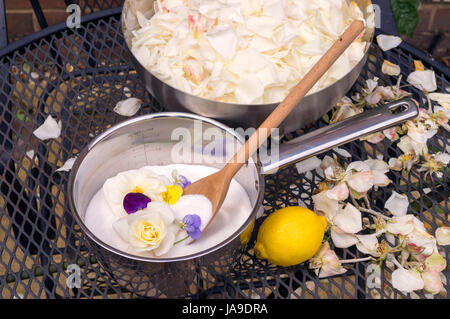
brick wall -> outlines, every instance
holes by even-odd
[[[438,59],[442,60],[450,65],[450,0],[423,0],[419,12],[419,22],[413,38],[404,37],[404,40],[425,51],[429,52]],[[10,41],[13,41],[23,36],[39,30],[40,27],[31,7],[29,0],[5,0],[7,18],[7,22]],[[49,25],[64,22],[67,18],[66,7],[63,0],[39,0],[40,3]]]
[[[419,22],[416,28],[413,38],[403,37],[404,40],[414,45],[414,46],[430,53],[437,59],[441,60],[450,67],[450,0],[438,1],[423,1],[419,9]]]

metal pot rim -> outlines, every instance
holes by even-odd
[[[215,120],[194,114],[178,112],[160,112],[140,116],[121,122],[111,127],[97,137],[81,150],[72,168],[69,176],[68,187],[69,204],[70,212],[81,229],[83,234],[88,237],[101,247],[122,257],[138,261],[162,263],[184,261],[194,259],[211,253],[227,245],[238,237],[248,226],[255,217],[262,204],[264,193],[264,178],[261,169],[261,164],[259,160],[256,156],[252,156],[254,168],[257,170],[258,186],[259,187],[256,202],[251,213],[243,225],[225,240],[214,246],[197,253],[184,256],[167,258],[154,258],[139,256],[127,253],[111,246],[98,238],[95,234],[92,233],[81,218],[75,206],[73,195],[74,183],[79,167],[90,150],[99,142],[107,138],[116,131],[128,125],[141,121],[150,119],[178,117],[204,121],[216,126],[233,136],[240,142],[244,142],[243,137],[238,135],[229,127]]]

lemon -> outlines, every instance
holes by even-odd
[[[255,246],[255,252],[257,257],[265,259],[274,264],[281,266],[289,266],[301,263],[314,256],[321,244],[327,224],[326,218],[317,215],[312,211],[306,208],[296,206],[292,206],[275,211],[266,218],[259,229]]]

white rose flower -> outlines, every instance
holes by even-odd
[[[156,256],[160,256],[168,252],[174,244],[177,232],[181,229],[173,223],[175,219],[173,211],[167,203],[161,202],[150,202],[145,209],[140,210],[116,221],[113,225],[114,229],[122,239],[129,243],[133,251],[142,252],[152,251]]]

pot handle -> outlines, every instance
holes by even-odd
[[[416,102],[411,98],[404,98],[364,112],[336,123],[323,127],[279,145],[279,156],[278,161],[263,164],[262,171],[265,174],[275,173],[278,169],[319,154],[325,151],[362,137],[397,125],[417,116],[419,112]]]

